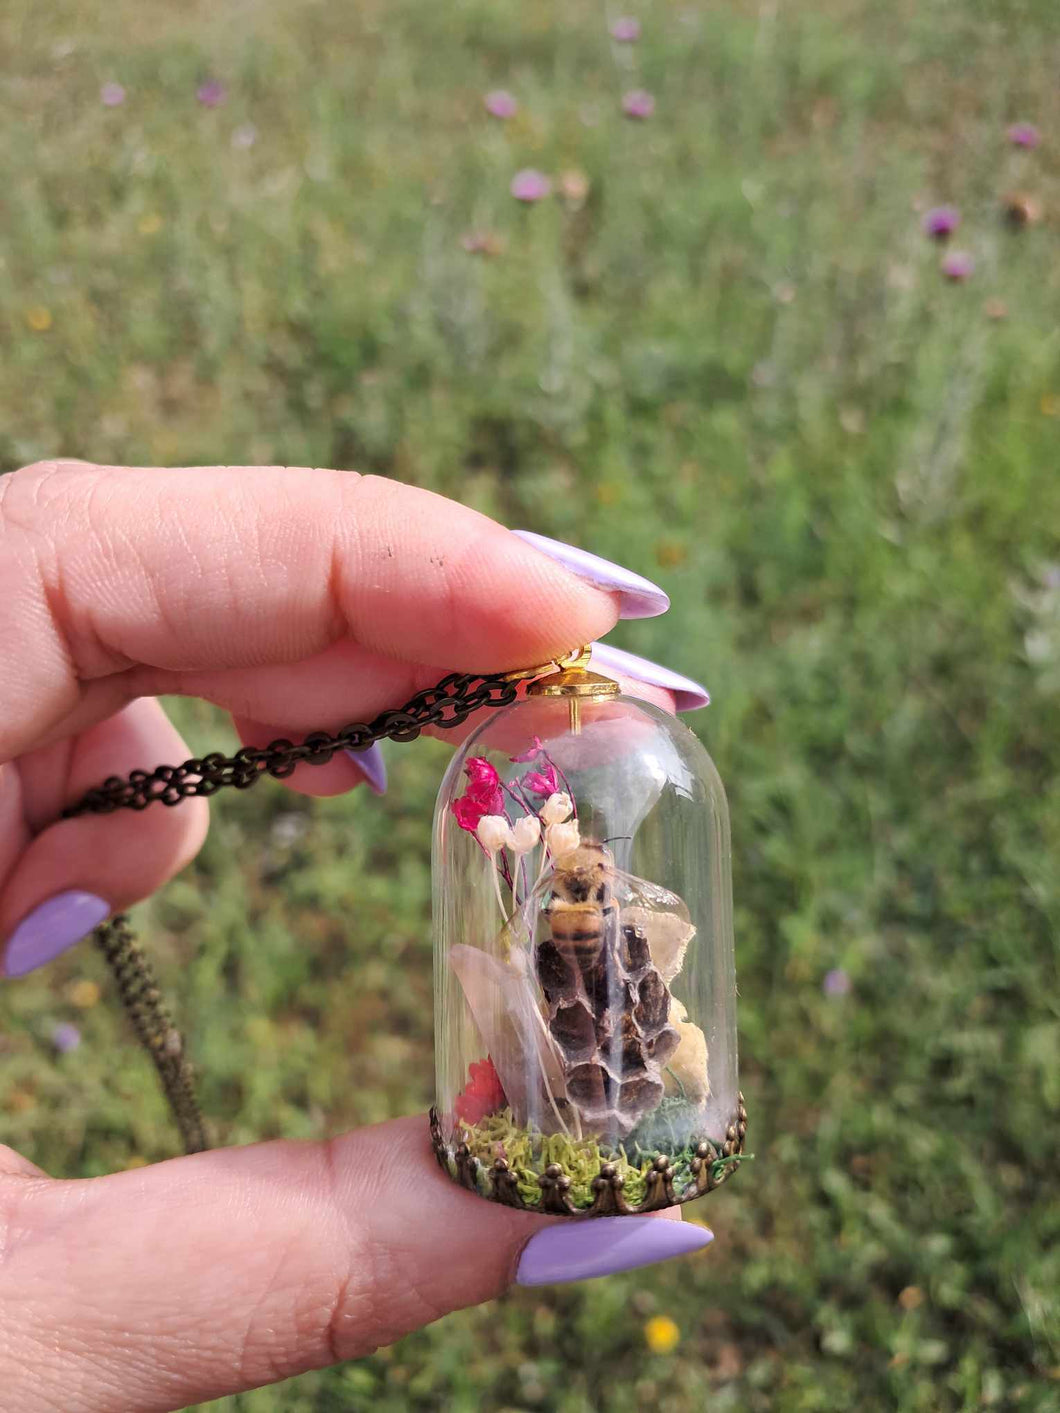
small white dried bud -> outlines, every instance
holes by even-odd
[[[510,827],[506,819],[499,815],[483,815],[478,822],[475,832],[479,841],[487,852],[491,855],[502,849],[511,845],[512,836]]]
[[[546,844],[553,858],[557,859],[577,848],[580,843],[580,831],[577,821],[553,823],[546,828],[545,835]]]
[[[562,792],[550,795],[540,811],[540,817],[546,826],[554,825],[567,820],[573,812],[573,804],[569,794]]]
[[[526,854],[536,847],[540,840],[541,834],[541,824],[537,817],[529,815],[519,819],[511,829],[510,847],[516,855]]]

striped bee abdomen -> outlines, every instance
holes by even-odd
[[[576,1107],[587,1131],[624,1137],[664,1094],[661,1070],[679,1041],[669,1017],[670,993],[653,962],[642,930],[635,926],[620,926],[619,905],[612,900],[613,860],[606,846],[588,843],[562,860],[552,879],[552,896],[544,911],[547,933],[538,943],[535,956],[537,975],[545,998],[547,1023],[563,1059],[568,1100]]]

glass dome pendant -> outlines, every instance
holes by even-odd
[[[619,690],[618,683],[590,671],[587,648],[530,682],[525,698],[487,718],[455,755],[442,782],[435,814],[433,864],[437,1102],[431,1116],[432,1141],[441,1166],[455,1181],[489,1199],[526,1210],[573,1215],[634,1215],[693,1199],[721,1184],[741,1161],[747,1119],[737,1075],[729,822],[724,790],[712,762],[696,736],[672,716]]]

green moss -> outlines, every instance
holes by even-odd
[[[634,1206],[645,1200],[647,1175],[656,1157],[665,1152],[674,1165],[677,1187],[682,1187],[692,1180],[691,1163],[698,1138],[680,1144],[675,1137],[678,1132],[688,1132],[688,1119],[695,1111],[694,1107],[678,1097],[667,1101],[622,1144],[615,1145],[591,1136],[576,1141],[564,1134],[546,1135],[516,1124],[509,1107],[471,1126],[462,1126],[461,1131],[471,1153],[487,1167],[499,1156],[504,1156],[518,1180],[518,1192],[529,1205],[537,1205],[541,1199],[540,1175],[551,1162],[559,1165],[572,1181],[569,1198],[578,1209],[590,1207],[595,1199],[592,1183],[604,1163],[611,1163],[624,1180],[623,1189],[627,1201]],[[668,1146],[663,1140],[668,1134],[673,1141]]]

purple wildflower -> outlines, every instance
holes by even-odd
[[[510,187],[511,195],[522,202],[531,203],[547,198],[551,193],[552,187],[549,178],[535,169],[522,169],[513,177]]]
[[[655,105],[654,97],[648,91],[637,89],[624,94],[622,101],[622,109],[626,116],[640,120],[648,119],[654,113]]]
[[[505,90],[493,90],[485,95],[484,102],[487,112],[492,116],[499,119],[508,119],[514,116],[518,109],[518,103],[515,97],[509,92]]]
[[[975,262],[973,257],[969,252],[955,250],[948,253],[944,258],[941,264],[941,271],[946,278],[954,282],[960,282],[970,277],[975,270]]]
[[[222,105],[227,99],[227,90],[221,82],[215,79],[211,79],[200,85],[196,92],[197,101],[204,106],[212,108]]]
[[[618,43],[634,43],[640,40],[641,34],[641,23],[636,17],[624,16],[615,20],[610,31],[612,38]]]
[[[959,226],[961,218],[958,209],[948,204],[928,209],[922,220],[922,227],[924,234],[935,240],[942,241],[947,240]]]
[[[851,978],[845,970],[839,968],[828,971],[823,980],[822,989],[825,995],[831,997],[840,997],[848,995],[852,988]]]
[[[108,82],[101,87],[100,98],[103,105],[109,107],[115,107],[123,104],[126,96],[126,91],[121,84],[114,82]]]
[[[1027,149],[1036,148],[1041,141],[1039,129],[1034,125],[1023,121],[1010,126],[1007,131],[1007,136],[1010,143],[1015,146]]]
[[[81,1042],[81,1034],[77,1026],[67,1022],[55,1024],[51,1034],[51,1041],[57,1052],[61,1054],[66,1054],[78,1048]]]

